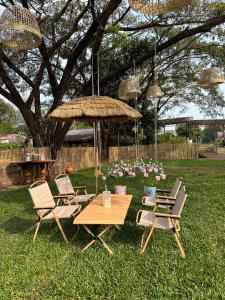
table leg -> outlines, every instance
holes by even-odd
[[[113,227],[114,226],[110,225],[106,227],[100,232],[97,236],[93,234],[91,230],[85,225],[83,225],[84,228],[93,239],[93,240],[82,249],[82,252],[86,251],[89,247],[97,241],[98,241],[106,248],[110,255],[113,255],[113,252],[104,241],[101,237],[103,235]]]

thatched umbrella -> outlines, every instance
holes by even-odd
[[[101,152],[101,145],[99,135],[98,137],[97,123],[106,120],[109,122],[126,122],[130,120],[135,120],[141,118],[142,116],[139,112],[125,103],[115,99],[105,96],[97,96],[93,95],[95,96],[91,96],[74,99],[60,106],[51,113],[50,116],[53,120],[62,122],[74,120],[79,121],[87,121],[94,124],[95,134],[95,161],[96,189],[96,194],[98,191],[98,177],[100,173],[99,164],[99,155]],[[98,154],[98,149],[100,150]]]

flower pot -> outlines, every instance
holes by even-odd
[[[66,168],[66,173],[68,174],[72,174],[74,171],[74,169],[72,165],[68,165]]]
[[[145,196],[150,198],[150,199],[154,198],[154,197],[156,193],[156,187],[152,187],[144,186],[144,194]]]
[[[127,187],[126,185],[116,185],[115,188],[115,194],[126,195]]]

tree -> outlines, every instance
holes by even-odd
[[[23,119],[19,111],[14,108],[10,103],[6,103],[4,100],[0,99],[0,123],[10,123],[13,125],[11,126],[16,126],[22,123],[23,123]]]
[[[133,70],[134,60],[137,68],[141,68],[143,73],[142,83],[145,87],[143,94],[138,100],[140,111],[145,104],[145,95],[147,86],[152,82],[154,73],[154,63],[152,59],[157,52],[158,77],[165,87],[165,91],[172,90],[168,78],[175,79],[172,83],[173,88],[178,87],[180,78],[186,84],[192,80],[195,72],[197,73],[201,65],[207,66],[213,55],[215,62],[224,61],[223,48],[215,49],[217,44],[222,45],[224,30],[225,14],[221,6],[206,10],[198,2],[194,8],[187,8],[179,12],[145,18],[132,14],[125,1],[120,0],[58,1],[44,1],[38,0],[28,1],[0,0],[0,6],[7,7],[13,4],[21,4],[34,12],[43,32],[43,40],[39,48],[29,51],[16,51],[0,47],[0,75],[1,81],[0,94],[18,108],[30,130],[35,146],[50,146],[53,158],[61,146],[71,123],[55,123],[48,118],[49,114],[58,106],[74,97],[89,95],[93,92],[98,94],[98,53],[101,58],[100,65],[100,93],[115,96],[119,80]],[[169,103],[178,104],[179,100],[173,93],[158,103],[158,112],[162,112],[169,107]],[[210,102],[223,104],[219,92],[215,91],[204,92],[205,98],[204,104]],[[102,125],[105,145],[108,144],[110,126],[107,122]],[[197,95],[195,101],[203,95],[199,89],[195,88],[190,97]],[[93,63],[93,81],[94,85],[92,90],[91,65]],[[28,99],[24,99],[23,94],[25,90],[29,93]],[[212,51],[207,49],[208,45],[213,45]],[[188,73],[185,66],[192,66]],[[204,1],[204,5],[208,5],[208,1]],[[170,100],[176,98],[175,102]]]
[[[208,143],[215,142],[217,135],[218,128],[214,126],[209,126],[205,127],[205,128],[202,133],[202,142],[204,143]]]
[[[0,133],[14,133],[19,132],[28,133],[28,129],[24,122],[23,118],[18,110],[15,109],[11,104],[4,101],[5,100],[0,99]]]
[[[189,127],[184,124],[180,124],[176,126],[176,132],[178,136],[186,138],[190,138],[194,141],[192,142],[198,142],[202,134],[202,130],[198,126],[194,127]]]

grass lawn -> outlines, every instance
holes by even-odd
[[[97,244],[81,255],[81,250],[90,239],[81,229],[75,242],[68,244],[64,243],[59,232],[47,224],[41,226],[39,235],[34,245],[32,245],[33,230],[28,229],[34,224],[36,216],[32,208],[32,204],[26,188],[2,192],[0,194],[0,299],[45,299],[99,299],[138,299],[225,299],[225,253],[224,249],[225,243],[225,161],[165,161],[164,164],[167,169],[167,177],[166,181],[159,182],[158,187],[170,187],[178,174],[183,176],[189,196],[183,211],[181,225],[181,236],[187,257],[182,260],[172,233],[156,230],[143,257],[139,253],[139,244],[143,228],[137,228],[135,224],[136,213],[142,206],[140,201],[144,183],[143,178],[139,177],[130,179],[121,178],[121,182],[127,184],[129,193],[134,195],[134,200],[128,212],[126,222],[121,232],[113,231],[104,239],[114,251],[115,256],[109,256],[105,249]],[[88,192],[94,192],[94,183],[93,170],[84,170],[71,177],[74,184],[86,184],[90,187]],[[63,222],[64,229],[68,237],[72,237],[75,227],[71,222]],[[51,184],[52,191],[56,192],[55,185]],[[109,188],[113,190],[113,179]]]

